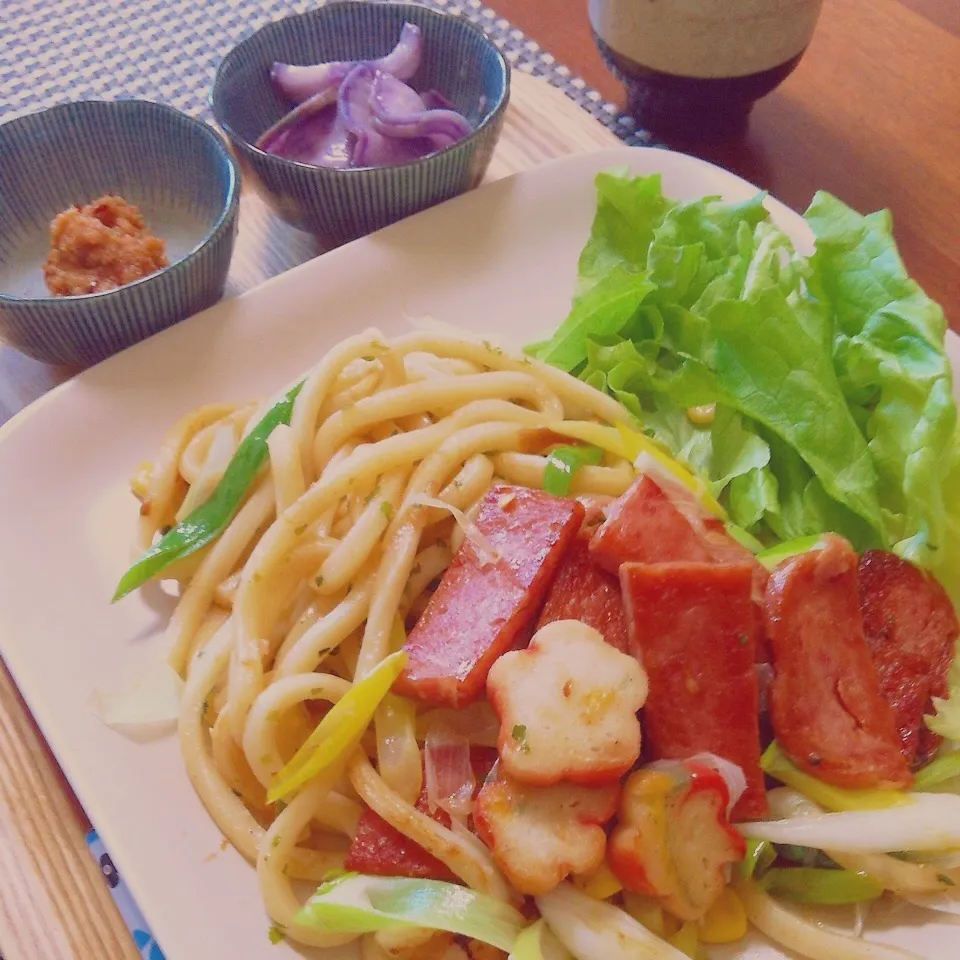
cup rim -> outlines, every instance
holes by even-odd
[[[486,129],[495,122],[509,102],[511,79],[511,67],[503,53],[479,26],[465,18],[429,8],[419,3],[389,1],[377,3],[377,8],[414,9],[427,18],[449,18],[479,35],[496,57],[501,70],[502,84],[495,103],[487,114],[470,134],[457,142],[420,158],[402,163],[377,166],[330,168],[278,156],[263,150],[234,130],[217,109],[215,98],[222,81],[222,73],[228,61],[239,50],[261,34],[277,28],[279,24],[295,20],[306,20],[323,15],[323,11],[341,8],[368,6],[367,0],[331,0],[324,4],[302,13],[288,15],[264,24],[237,44],[223,57],[218,65],[208,98],[208,103],[215,120],[234,145],[259,162],[273,165],[279,169],[295,169],[319,175],[354,175],[378,171],[407,170],[431,163],[439,157],[468,150]]]
[[[123,285],[106,290],[76,295],[40,297],[18,296],[0,291],[0,304],[29,304],[42,305],[49,309],[65,309],[70,305],[118,295],[144,285],[158,282],[171,273],[185,269],[191,261],[235,220],[239,205],[241,180],[237,163],[229,148],[215,127],[166,103],[139,98],[122,98],[107,100],[92,98],[65,102],[13,118],[0,124],[0,136],[8,129],[26,125],[40,117],[61,113],[69,113],[90,108],[129,112],[143,108],[173,115],[214,144],[221,160],[226,162],[227,182],[226,199],[216,220],[191,249],[167,266]]]

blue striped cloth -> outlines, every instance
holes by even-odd
[[[218,63],[229,49],[268,21],[319,6],[317,0],[163,0],[140,0],[136,4],[119,0],[0,0],[3,28],[0,32],[0,121],[68,100],[89,99],[142,98],[163,101],[192,115],[210,120],[208,95]],[[421,0],[425,5],[467,18],[481,27],[502,50],[515,69],[545,78],[630,145],[651,144],[650,135],[637,129],[636,122],[504,18],[480,0]]]

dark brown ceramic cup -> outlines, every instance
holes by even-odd
[[[628,110],[642,127],[665,136],[676,135],[693,139],[735,134],[743,130],[754,102],[777,87],[797,65],[812,37],[823,0],[588,0],[589,14],[597,45],[609,68],[626,87]]]

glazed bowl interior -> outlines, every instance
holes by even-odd
[[[187,257],[212,235],[228,213],[237,188],[234,166],[214,131],[200,129],[201,124],[162,104],[131,100],[110,102],[88,101],[66,104],[0,125],[0,299],[42,299],[50,297],[44,282],[42,267],[50,247],[49,222],[61,211],[76,204],[87,204],[105,194],[117,194],[140,209],[149,231],[165,240],[167,258],[171,266]]]

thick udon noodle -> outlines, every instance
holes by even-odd
[[[184,560],[172,573],[183,587],[169,627],[170,663],[186,678],[179,719],[180,745],[191,782],[222,833],[256,867],[266,912],[290,939],[313,946],[333,947],[353,938],[301,926],[294,919],[303,901],[295,881],[316,881],[339,865],[365,805],[446,865],[466,885],[504,899],[512,895],[485,847],[463,827],[446,828],[414,807],[423,777],[415,725],[400,723],[383,711],[344,768],[315,778],[284,806],[267,807],[265,788],[318,722],[312,706],[332,704],[389,653],[395,621],[422,607],[432,582],[444,571],[462,534],[450,514],[425,498],[469,512],[495,478],[537,487],[543,479],[546,457],[529,452],[531,433],[569,417],[615,424],[624,414],[617,402],[565,373],[529,359],[511,356],[489,343],[418,332],[388,342],[373,329],[339,343],[307,375],[288,426],[277,427],[269,437],[267,462],[227,530],[209,547]],[[210,405],[194,411],[173,427],[139,485],[149,507],[141,517],[138,547],[145,548],[185,503],[210,493],[239,439],[263,417],[265,406]],[[628,462],[609,462],[577,471],[573,492],[615,497],[627,488],[633,473]],[[370,957],[379,949],[368,935],[363,950]]]

